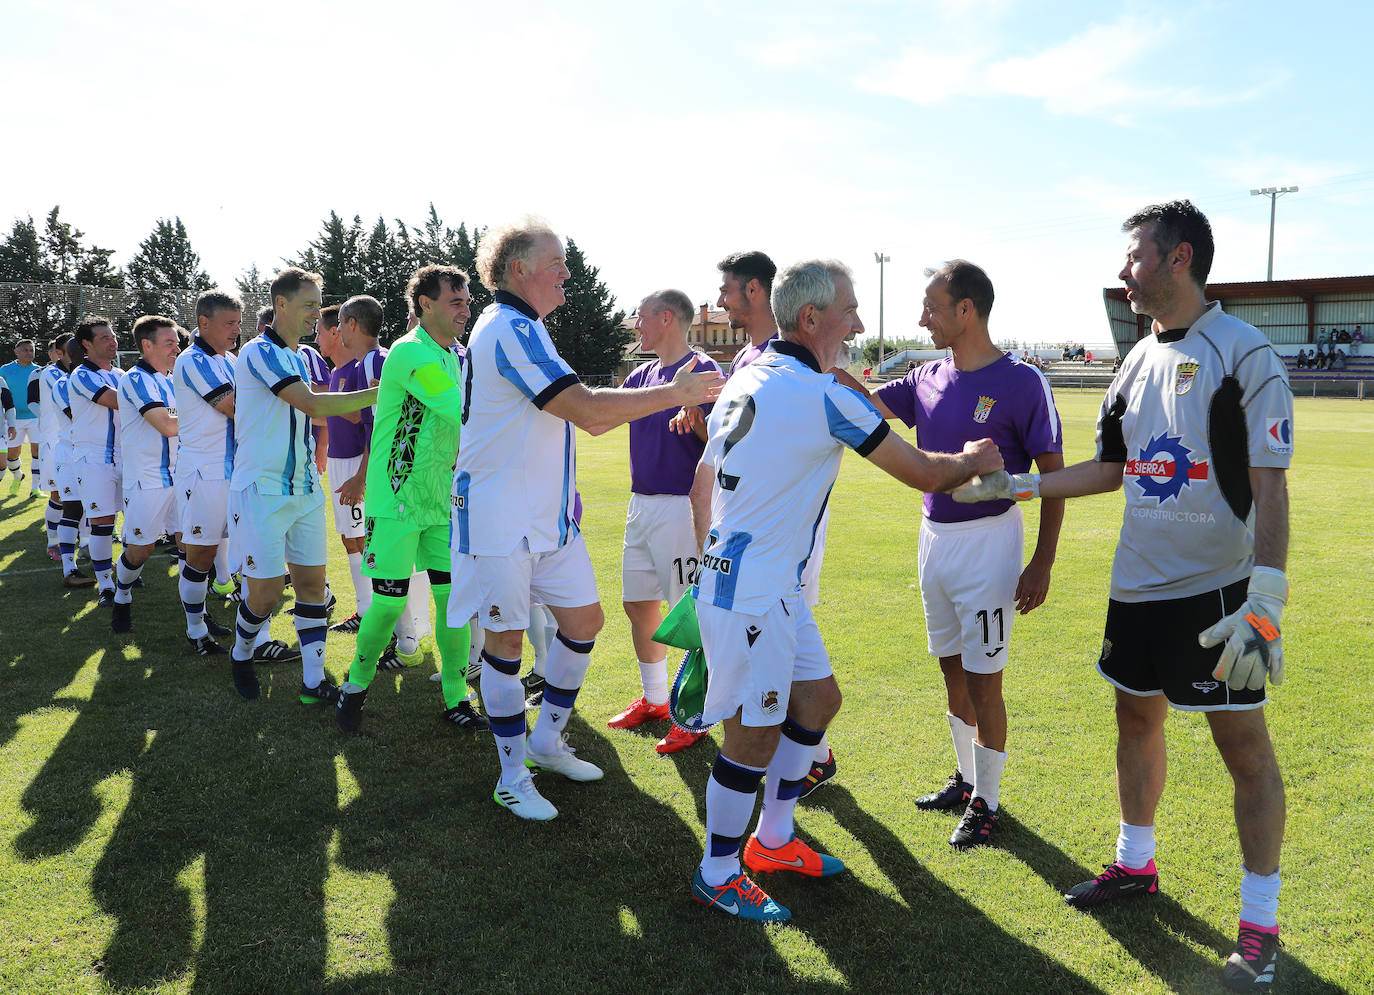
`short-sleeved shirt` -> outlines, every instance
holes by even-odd
[[[576,454],[573,424],[544,411],[545,404],[580,379],[558,354],[542,321],[524,300],[500,290],[475,323],[467,348],[464,393],[463,441],[453,482],[454,544],[458,552],[490,556],[508,555],[526,540],[532,553],[548,552],[563,547],[580,533],[573,514],[576,488]]]
[[[55,445],[64,452],[63,459],[74,455],[74,433],[70,397],[70,373],[65,373],[54,380],[52,393],[62,414],[58,424],[58,432]]]
[[[70,420],[61,410],[67,406],[60,398],[56,390],[57,382],[67,377],[67,371],[61,366],[55,363],[46,366],[42,369],[39,379],[39,434],[42,441],[49,445],[56,445],[65,421],[70,426]]]
[[[17,420],[13,395],[8,384],[0,380],[0,412],[2,412],[3,422],[7,433],[9,427],[14,424]]]
[[[681,435],[669,429],[669,423],[676,414],[676,409],[669,409],[629,422],[629,449],[632,493],[644,495],[685,495],[689,493],[705,443],[693,433]],[[621,388],[646,388],[670,384],[679,370],[694,357],[697,361],[696,372],[721,372],[719,366],[703,353],[693,351],[666,368],[657,359],[637,367],[621,384]],[[713,405],[703,405],[703,412],[709,415]]]
[[[0,375],[9,387],[12,397],[16,419],[26,420],[38,417],[38,412],[31,409],[29,405],[29,382],[38,369],[33,363],[24,366],[15,361],[0,366]]]
[[[711,528],[706,541],[695,596],[718,607],[748,615],[761,615],[781,598],[800,590],[801,578],[845,448],[868,456],[888,434],[889,427],[866,397],[840,385],[833,375],[823,372],[814,356],[802,346],[780,339],[770,344],[761,357],[729,378],[708,421],[708,439],[704,459],[718,471],[712,497]]]
[[[463,407],[462,372],[457,354],[438,345],[421,325],[396,341],[387,353],[381,373],[376,418],[367,477],[367,513],[370,518],[386,518],[409,522],[423,529],[450,523],[450,494],[459,447]]]
[[[1253,568],[1253,506],[1248,472],[1250,467],[1288,468],[1294,449],[1293,400],[1284,363],[1260,331],[1213,305],[1188,329],[1162,331],[1141,340],[1127,356],[1106,395],[1097,423],[1097,460],[1123,464],[1126,507],[1112,571],[1111,598],[1125,602],[1184,598],[1219,589],[1249,576]]]
[[[361,456],[364,450],[364,431],[362,425],[342,416],[331,415],[326,418],[328,430],[327,455],[334,459],[347,459]],[[329,388],[334,392],[345,392],[359,389],[356,384],[359,365],[357,360],[351,359],[331,372]]]
[[[360,362],[357,378],[360,385],[354,389],[364,389],[379,385],[385,360],[388,354],[388,349],[379,347],[370,351]],[[360,413],[361,422],[365,439],[370,440],[376,416],[376,405],[363,409]]]
[[[774,333],[770,338],[760,345],[756,346],[751,342],[747,342],[737,353],[730,365],[728,375],[732,376],[736,372],[745,368],[761,357],[770,344],[778,339],[778,334]]]
[[[206,480],[226,480],[232,477],[236,445],[234,418],[219,411],[213,406],[235,390],[236,357],[230,354],[219,354],[197,335],[189,348],[177,357],[172,374],[178,413],[178,448],[177,465],[179,474],[198,473]]]
[[[118,369],[102,370],[88,359],[83,359],[75,368],[69,378],[69,395],[73,426],[73,449],[75,458],[90,463],[117,465],[120,459],[119,414],[117,409],[106,407],[96,402],[109,392],[117,390],[124,371]]]
[[[1062,429],[1048,381],[1037,369],[1007,354],[978,370],[960,371],[949,356],[914,368],[902,380],[889,382],[877,391],[877,397],[909,428],[916,428],[919,448],[928,452],[960,453],[967,442],[989,437],[997,444],[1008,473],[1021,473],[1030,470],[1034,457],[1048,453],[1062,453]],[[923,501],[924,516],[945,524],[1001,515],[1016,502],[1007,500],[960,504],[944,493],[925,493]]]
[[[122,476],[125,493],[130,492],[136,484],[146,489],[172,486],[176,460],[176,443],[156,429],[144,416],[151,410],[165,408],[175,418],[177,413],[175,394],[171,378],[159,372],[141,358],[136,365],[121,379],[118,390],[122,455]]]
[[[235,372],[235,433],[237,444],[230,490],[243,490],[256,483],[260,494],[283,495],[314,494],[318,488],[310,417],[276,396],[293,383],[306,382],[309,376],[303,355],[287,346],[270,326],[241,349]]]

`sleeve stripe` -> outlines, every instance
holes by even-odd
[[[1034,367],[1028,367],[1038,379],[1043,390],[1046,408],[1054,440],[1062,444],[1062,427],[1055,402],[1051,386],[1042,372]]]
[[[854,450],[859,456],[866,458],[880,445],[891,431],[891,427],[888,422],[882,420],[870,436]]]
[[[270,389],[274,395],[279,395],[281,391],[292,384],[304,382],[299,375],[293,374],[287,376],[279,381],[274,385],[270,385]]]
[[[581,382],[577,374],[570,372],[556,380],[532,399],[532,403],[541,410],[562,391],[576,383]]]
[[[166,408],[167,406],[163,401],[149,401],[138,409],[140,415],[146,415],[147,412],[153,409],[160,408]]]

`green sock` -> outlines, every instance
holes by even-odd
[[[374,591],[372,603],[365,613],[356,638],[356,652],[348,673],[348,682],[365,690],[375,678],[379,656],[389,642],[392,633],[405,608],[406,599],[381,594]]]
[[[446,708],[454,708],[468,696],[466,677],[471,638],[470,626],[466,624],[460,628],[451,628],[447,621],[448,602],[451,585],[432,585],[431,589],[436,606],[435,639],[441,658],[441,686]]]

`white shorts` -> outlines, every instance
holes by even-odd
[[[1000,672],[1007,663],[1010,637],[1015,615],[1015,590],[1022,569],[1023,527],[1020,507],[1014,506],[999,516],[958,523],[937,523],[923,518],[919,539],[918,566],[930,653],[938,657],[961,656],[964,670],[982,675]]]
[[[174,534],[177,530],[176,498],[177,492],[175,486],[161,487],[147,487],[137,484],[124,494],[123,544],[134,546],[145,546],[153,543],[165,534]]]
[[[684,591],[695,582],[700,552],[694,536],[691,507],[687,495],[632,495],[628,506],[622,558],[622,598],[629,602],[667,600],[670,605],[676,604]]]
[[[448,608],[449,625],[456,628],[466,625],[476,614],[481,628],[492,632],[528,630],[531,601],[554,607],[579,607],[599,603],[595,577],[583,536],[579,534],[560,549],[542,553],[529,553],[526,542],[506,556],[483,556],[454,552],[452,556],[451,590]]]
[[[800,592],[793,592],[760,616],[750,616],[717,607],[704,600],[697,600],[696,607],[708,674],[708,687],[703,713],[704,722],[714,723],[730,717],[742,709],[741,724],[753,727],[780,725],[786,716],[793,682],[819,680],[832,675],[830,660],[811,612]]]
[[[333,513],[334,526],[339,535],[346,538],[363,538],[365,534],[365,515],[363,501],[350,507],[341,502],[338,488],[355,475],[361,466],[362,455],[349,458],[327,458],[327,475]]]
[[[77,483],[76,493],[83,506],[87,518],[93,519],[115,515],[122,507],[121,469],[117,466],[105,463],[93,463],[77,460],[73,468]]]
[[[800,581],[803,595],[808,606],[813,609],[819,604],[820,578],[825,552],[825,546],[829,517],[829,507],[827,503],[817,527],[813,542],[813,549],[807,561]]]
[[[45,492],[50,493],[59,490],[57,482],[57,469],[54,448],[50,443],[41,443],[39,450],[39,486]]]
[[[27,419],[17,419],[14,424],[15,435],[8,443],[9,448],[21,447],[25,441],[31,444],[39,444],[40,440],[37,417]]]
[[[77,480],[75,459],[69,446],[55,446],[53,458],[55,473],[54,479],[61,501],[80,501]]]
[[[224,479],[209,479],[202,477],[199,471],[190,470],[177,475],[175,485],[179,529],[184,543],[196,546],[217,546],[227,534],[230,480]]]
[[[234,542],[245,576],[256,579],[279,578],[286,573],[288,564],[302,566],[323,566],[328,558],[324,518],[324,497],[321,492],[305,495],[260,495],[256,484],[250,484],[246,489],[230,491],[230,516],[234,522]]]

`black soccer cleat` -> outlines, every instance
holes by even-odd
[[[1105,866],[1103,872],[1093,879],[1077,884],[1064,895],[1067,905],[1080,910],[1087,910],[1117,898],[1156,893],[1158,889],[1158,876],[1153,859],[1144,868],[1137,871],[1128,869],[1118,861]]]
[[[198,656],[224,655],[227,651],[208,634],[197,638],[187,637],[187,641]]]
[[[215,621],[208,611],[201,615],[210,635],[215,636],[229,636],[234,634],[234,630]]]
[[[301,659],[301,653],[298,647],[293,647],[282,641],[273,639],[255,648],[252,662],[259,663],[277,663],[288,662]]]
[[[1242,923],[1239,928],[1239,934],[1236,947],[1223,967],[1223,982],[1228,989],[1239,991],[1272,991],[1275,977],[1278,950],[1282,945],[1277,933],[1267,932]]]
[[[308,687],[302,683],[299,698],[302,704],[310,705],[321,704],[331,705],[336,703],[340,696],[340,689],[326,676],[313,688]]]
[[[231,672],[235,688],[242,697],[247,700],[254,700],[260,697],[260,684],[253,666],[253,660],[242,661],[231,658]]]
[[[826,761],[819,763],[813,762],[803,784],[799,799],[805,799],[818,788],[834,779],[837,771],[837,766],[833,751],[830,750]]]
[[[398,653],[396,636],[393,634],[387,645],[380,655],[377,662],[377,671],[382,672],[392,672],[406,669],[406,665],[400,658]]]
[[[114,603],[114,590],[100,590],[98,594],[97,603],[99,607],[111,607]]]
[[[974,796],[970,801],[956,829],[950,839],[950,844],[957,849],[964,850],[989,843],[992,830],[998,818],[998,813],[991,810],[984,799]]]
[[[930,811],[939,811],[961,809],[966,807],[972,797],[973,785],[964,779],[957,766],[943,787],[935,791],[918,797],[914,803],[918,809]]]
[[[521,679],[527,695],[525,710],[532,711],[538,710],[542,704],[546,681],[543,675],[536,674],[533,671]]]
[[[329,626],[329,632],[340,633],[355,634],[359,631],[361,623],[361,617],[356,611],[347,618],[339,622]]]
[[[441,719],[447,723],[473,731],[485,731],[490,729],[490,725],[487,719],[476,710],[470,701],[464,700],[454,707],[441,712]]]
[[[133,631],[133,626],[131,610],[131,603],[114,603],[112,609],[111,628],[114,633],[129,633]]]
[[[341,730],[350,733],[358,732],[362,723],[362,711],[367,693],[367,688],[358,688],[346,681],[338,696],[336,708],[336,720]]]
[[[74,569],[70,572],[65,574],[63,580],[63,586],[67,588],[82,588],[94,586],[96,582],[94,577],[83,572],[79,569]]]

